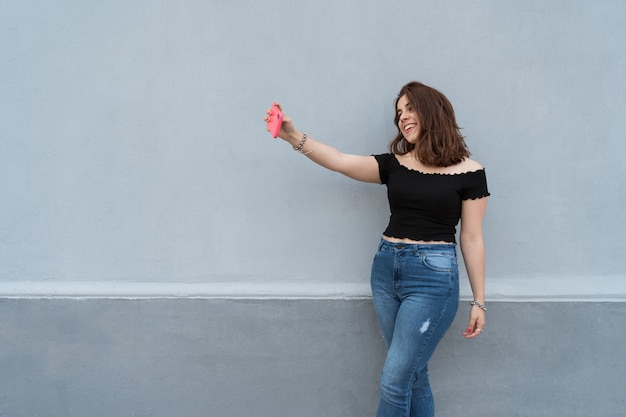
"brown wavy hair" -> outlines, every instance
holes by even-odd
[[[461,162],[471,155],[457,124],[453,107],[449,101],[442,93],[435,89],[418,82],[413,81],[402,87],[395,101],[395,110],[400,98],[405,95],[417,114],[419,121],[420,132],[417,144],[412,144],[406,141],[398,125],[399,121],[399,116],[396,110],[394,122],[398,130],[398,134],[390,144],[389,149],[391,153],[403,155],[410,152],[417,147],[416,158],[425,165],[440,167],[447,167]]]

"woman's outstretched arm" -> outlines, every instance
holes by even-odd
[[[344,153],[333,147],[316,140],[295,129],[292,119],[285,114],[278,137],[289,143],[295,149],[299,149],[300,152],[319,165],[330,170],[337,172],[359,181],[375,183],[380,183],[380,178],[377,160],[372,156],[365,156],[349,154]],[[269,119],[270,110],[265,119],[266,123]],[[274,103],[282,110],[280,103]]]

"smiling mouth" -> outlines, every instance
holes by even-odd
[[[408,124],[404,127],[404,131],[407,133],[408,133],[413,130],[416,126],[416,124]]]

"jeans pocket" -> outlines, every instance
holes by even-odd
[[[438,272],[452,272],[454,264],[454,259],[452,256],[444,254],[429,253],[422,256],[422,263],[429,269]]]

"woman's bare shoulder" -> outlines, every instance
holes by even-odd
[[[474,160],[467,158],[464,161],[459,164],[462,167],[464,172],[469,172],[476,171],[484,169],[484,167],[478,162]]]
[[[451,174],[460,174],[472,172],[479,171],[483,169],[482,165],[476,161],[467,158],[459,163],[452,166],[446,168],[444,172]]]

